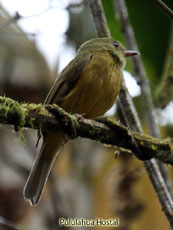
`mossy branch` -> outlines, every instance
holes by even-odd
[[[15,126],[15,130],[21,130],[21,128],[26,127],[36,129],[41,129],[44,131],[50,131],[55,132],[60,130],[68,134],[69,138],[73,139],[78,137],[82,137],[92,139],[98,141],[102,143],[125,148],[131,150],[139,159],[143,160],[147,160],[152,158],[156,158],[166,163],[173,164],[173,139],[169,138],[165,139],[159,139],[132,131],[115,120],[105,119],[90,120],[88,119],[78,119],[78,117],[70,114],[66,112],[61,108],[56,105],[29,104],[25,103],[19,103],[9,98],[4,97],[0,97],[0,123],[5,124],[10,124]],[[134,145],[134,139],[137,144],[138,148]]]

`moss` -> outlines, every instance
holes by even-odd
[[[118,121],[112,118],[109,118],[108,116],[107,121],[117,126],[118,125],[119,127],[120,123]]]
[[[43,138],[43,133],[42,124],[40,124],[39,133],[40,138]]]
[[[140,145],[142,146],[146,146],[145,145],[144,141],[140,141]]]
[[[76,126],[78,124],[78,120],[76,116],[69,114],[68,115],[71,121],[72,125],[72,126]]]
[[[52,109],[55,109],[56,112],[56,108],[60,113],[65,114],[66,113],[63,109],[56,104],[54,104],[50,105],[54,108]]]
[[[10,110],[13,111],[17,112],[18,116],[17,128],[19,129],[24,126],[25,122],[26,112],[26,110],[21,107],[19,103],[9,98],[4,97],[0,97],[1,107],[1,112],[3,112],[5,117],[7,117]]]
[[[93,128],[93,129],[89,131],[92,136],[96,135],[100,135],[101,133],[101,128],[95,128],[97,127]]]
[[[25,149],[26,147],[26,140],[22,132],[22,130],[19,130],[18,132],[19,136],[19,140],[23,143]]]
[[[49,115],[49,113],[43,106],[43,104],[39,103],[41,104],[34,104],[30,103],[32,104],[22,104],[22,106],[27,108],[27,109],[31,111],[31,110],[35,111],[41,115]]]
[[[31,117],[29,121],[29,125],[30,124],[33,129],[34,127],[33,120],[34,122],[35,118]]]
[[[151,145],[151,148],[153,151],[157,151],[157,147],[153,145]]]
[[[15,101],[10,98],[6,98],[4,95],[4,97],[0,96],[0,103],[1,113],[7,118],[9,111],[13,111],[17,112],[18,116],[17,121],[15,125],[15,130],[18,131],[19,135],[19,138],[25,146],[26,144],[26,142],[23,135],[21,130],[25,123],[26,114],[26,110],[25,109],[21,107],[19,103]]]

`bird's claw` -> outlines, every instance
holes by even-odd
[[[78,113],[74,114],[74,115],[77,119],[79,121],[83,121],[84,119],[84,117],[82,117],[86,114],[85,113],[81,114],[76,114]]]

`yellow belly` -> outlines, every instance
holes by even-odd
[[[120,89],[121,79],[121,71],[120,67],[116,65],[111,55],[107,52],[96,52],[92,57],[89,63],[82,72],[80,77],[76,85],[73,89],[63,100],[61,106],[68,112],[75,113],[84,114],[84,117],[90,118],[94,118],[103,115],[106,111],[110,109],[115,101]]]

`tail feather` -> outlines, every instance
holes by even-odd
[[[28,179],[25,186],[24,191],[24,198],[27,200],[29,200],[30,204],[33,205],[33,206],[38,204],[42,194],[44,186],[46,183],[51,169],[55,160],[56,156],[52,159],[46,159],[44,155],[42,153],[40,159],[37,159],[32,170]]]
[[[33,167],[31,171],[25,186],[24,189],[24,198],[29,201],[32,206],[34,206],[38,204],[40,200],[41,196],[43,192],[44,186],[46,183],[51,169],[57,156],[59,148],[65,141],[66,140],[64,134],[54,136],[56,135],[52,135],[50,134],[44,141],[42,145],[42,147],[37,157]]]

